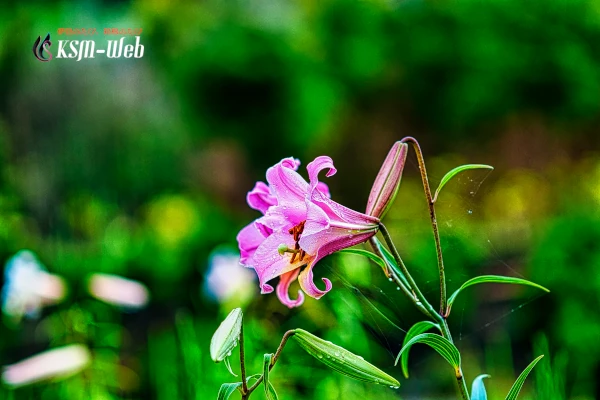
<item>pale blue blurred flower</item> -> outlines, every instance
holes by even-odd
[[[63,279],[47,272],[45,268],[39,261],[33,252],[26,250],[21,250],[7,261],[4,272],[5,276],[4,285],[2,289],[2,309],[5,314],[13,318],[18,322],[24,316],[31,318],[38,316],[43,306],[56,303],[63,299],[66,293],[66,287]]]
[[[243,267],[240,263],[240,254],[227,248],[218,248],[209,255],[209,267],[206,273],[206,277],[204,287],[204,292],[210,297],[220,303],[226,302],[234,298],[244,301],[252,297],[255,291],[254,287],[255,283],[256,275],[253,270]]]

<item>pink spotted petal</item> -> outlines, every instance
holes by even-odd
[[[312,264],[313,266],[321,259],[326,256],[343,249],[365,242],[375,235],[377,231],[376,229],[359,233],[348,233],[347,229],[331,228],[310,236],[302,236],[299,241],[301,248],[319,246]]]
[[[279,206],[292,206],[299,202],[303,202],[308,189],[308,184],[301,175],[296,172],[299,162],[292,158],[287,158],[267,170],[267,180],[277,199]]]
[[[316,299],[320,298],[332,289],[332,284],[330,280],[326,278],[321,278],[325,284],[325,289],[323,290],[319,289],[315,284],[313,280],[313,273],[312,268],[315,263],[310,263],[299,275],[298,280],[301,287],[304,292],[310,296]]]
[[[349,229],[369,229],[378,224],[379,220],[378,218],[361,213],[344,206],[330,199],[319,191],[313,191],[311,195],[310,201],[318,205],[327,215],[332,226],[345,226]]]
[[[261,294],[268,294],[273,292],[274,290],[274,288],[270,285],[265,283],[260,285],[261,287]]]
[[[320,172],[324,169],[328,169],[326,176],[329,177],[333,176],[337,171],[335,167],[331,158],[327,156],[319,156],[314,160],[307,165],[307,169],[309,176],[310,185],[311,189],[317,188],[317,186],[319,183],[318,176]]]
[[[250,206],[252,208],[261,212],[261,213],[265,214],[268,208],[277,204],[277,200],[275,196],[271,193],[269,186],[263,182],[258,181],[252,191],[247,194],[247,202]]]
[[[303,304],[304,300],[304,294],[300,289],[298,292],[298,296],[296,300],[292,300],[289,295],[289,288],[291,284],[298,276],[300,269],[295,269],[280,276],[280,280],[277,286],[277,295],[280,301],[285,305],[290,308],[298,307]]]
[[[329,188],[327,184],[323,182],[318,182],[316,186],[316,189],[326,196],[327,198],[331,198],[331,196]]]
[[[256,250],[265,239],[265,237],[257,228],[254,222],[252,222],[240,231],[237,236],[238,245],[240,250],[240,262],[242,265],[246,265],[248,261],[254,254]]]
[[[291,248],[295,245],[292,235],[286,232],[277,232],[265,239],[256,250],[251,258],[248,262],[248,266],[255,268],[261,287],[264,293],[266,283],[271,280],[283,274],[299,267],[301,265],[294,264],[290,264],[290,254],[279,255],[278,248],[281,243]]]
[[[320,243],[316,240],[308,240],[305,238],[311,238],[330,227],[330,220],[326,213],[318,206],[314,203],[307,201],[307,213],[303,231],[299,243],[301,248],[309,254],[316,254],[323,243]]]

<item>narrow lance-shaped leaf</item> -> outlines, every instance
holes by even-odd
[[[456,298],[461,291],[468,287],[476,284],[487,283],[493,283],[514,284],[530,286],[540,289],[546,292],[549,292],[549,290],[542,286],[524,279],[512,277],[491,275],[483,275],[468,280],[448,298],[447,314],[449,314],[452,306]]]
[[[362,357],[358,356],[343,348],[301,329],[296,329],[293,337],[296,341],[305,351],[330,368],[340,373],[355,379],[366,382],[381,384],[396,388],[401,384],[394,378],[366,361]]]
[[[263,361],[263,383],[265,392],[265,396],[267,400],[277,400],[278,398],[277,394],[273,386],[270,382],[269,378],[270,368],[274,354],[265,354]]]
[[[230,398],[230,397],[242,384],[241,382],[238,382],[234,383],[226,383],[222,384],[219,390],[217,400],[226,400]]]
[[[533,360],[523,371],[516,380],[509,392],[505,400],[515,400],[520,392],[526,379],[531,371],[539,361],[545,355],[541,355]]]
[[[234,383],[226,383],[222,384],[219,390],[217,400],[226,400],[237,390],[242,386],[242,382],[236,382]],[[260,373],[247,377],[246,381],[249,382],[254,379],[258,379],[260,377]]]
[[[271,383],[269,383],[268,388],[268,393],[266,397],[269,400],[278,400],[278,396],[276,391],[274,387]]]
[[[493,170],[494,168],[492,166],[483,164],[466,164],[468,165],[463,165],[455,168],[448,172],[442,179],[438,187],[435,192],[433,199],[434,203],[436,201],[439,194],[441,190],[453,177],[462,172],[467,170],[476,169],[488,169]]]
[[[438,331],[440,330],[439,325],[433,322],[429,321],[422,321],[413,325],[409,330],[404,338],[403,349],[409,341],[413,338],[435,327]],[[403,352],[401,354],[401,368],[404,376],[407,378],[409,377],[408,368],[408,363],[409,347]]]
[[[211,340],[210,350],[211,358],[217,363],[224,360],[227,357],[231,355],[231,351],[237,346],[239,340],[242,327],[243,314],[241,308],[236,308],[230,312],[230,313],[217,329],[214,334]]]
[[[397,357],[395,364],[397,365],[403,353],[409,349],[413,344],[420,343],[427,344],[439,353],[454,369],[457,376],[459,376],[461,357],[457,348],[449,341],[445,338],[439,335],[430,333],[423,333],[412,338],[404,345]]]
[[[484,378],[490,378],[490,375],[483,374],[476,377],[473,382],[472,386],[471,395],[471,400],[487,400],[487,395],[483,381]]]

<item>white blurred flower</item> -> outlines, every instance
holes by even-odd
[[[139,282],[121,277],[116,275],[97,273],[90,276],[88,288],[90,294],[94,297],[107,303],[131,310],[143,308],[149,302],[149,292],[145,285]]]
[[[209,256],[209,267],[206,276],[204,288],[205,292],[211,297],[219,302],[225,302],[236,296],[241,297],[242,300],[251,297],[254,292],[254,284],[256,277],[254,270],[243,267],[239,262],[240,258],[239,254],[229,250],[216,250]]]
[[[21,386],[47,379],[66,377],[76,374],[83,369],[91,362],[91,356],[89,350],[85,346],[78,344],[75,344],[49,350],[33,356],[14,364],[5,366],[2,373],[2,381],[9,386]]]
[[[43,306],[60,302],[66,296],[66,286],[64,281],[61,277],[48,273],[44,267],[38,260],[33,252],[26,250],[21,250],[8,260],[4,271],[5,281],[2,290],[2,308],[4,313],[19,321],[23,316],[32,317],[37,316]]]

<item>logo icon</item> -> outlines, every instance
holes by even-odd
[[[43,62],[47,62],[52,60],[52,54],[49,50],[49,48],[52,44],[50,40],[50,34],[48,33],[45,39],[41,42],[41,36],[38,37],[33,46],[33,52],[35,56],[38,60]],[[47,56],[43,55],[47,52]]]

